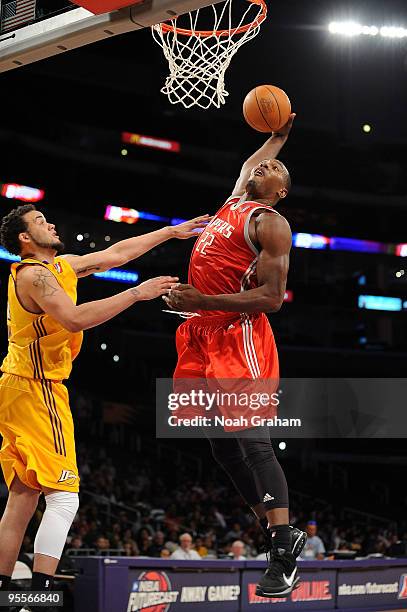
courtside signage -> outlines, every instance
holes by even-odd
[[[208,609],[236,612],[236,606],[240,595],[239,572],[229,573],[215,573],[211,572],[197,573],[179,571],[175,573],[171,571],[166,572],[153,569],[144,571],[131,571],[129,579],[129,595],[127,612],[176,612],[181,609],[186,612],[192,609],[196,612],[204,611]]]
[[[405,573],[405,568],[389,568],[380,570],[360,572],[338,572],[338,588],[337,603],[339,608],[366,607],[383,606],[391,603],[395,606],[403,601],[406,603],[407,597],[407,576]]]
[[[259,576],[259,571],[249,570],[243,572],[242,594],[244,599],[242,603],[242,612],[252,611],[260,608],[277,610],[326,610],[335,608],[336,571],[324,571],[319,573],[309,572],[300,572],[301,576],[301,581],[298,587],[287,598],[275,598],[271,599],[257,596],[255,592]]]

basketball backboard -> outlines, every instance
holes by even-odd
[[[135,4],[109,12],[96,15],[82,7],[76,8],[72,5],[52,16],[35,21],[23,27],[19,23],[16,29],[4,28],[4,21],[6,14],[10,20],[10,12],[18,10],[19,4],[25,7],[29,4],[29,10],[35,9],[36,0],[0,0],[3,29],[0,27],[0,73],[95,42],[121,34],[153,25],[205,6],[219,2],[220,0],[140,0]]]

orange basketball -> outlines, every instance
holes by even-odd
[[[270,132],[278,130],[287,123],[291,110],[291,103],[286,93],[281,89],[272,85],[262,85],[254,88],[246,95],[243,105],[243,112],[245,120],[251,127],[260,132]]]

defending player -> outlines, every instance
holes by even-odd
[[[73,424],[67,390],[62,381],[69,377],[72,364],[81,347],[83,331],[106,322],[139,301],[153,299],[168,291],[177,279],[171,276],[160,276],[108,298],[76,305],[77,279],[127,263],[169,239],[196,237],[196,229],[204,227],[210,217],[206,215],[178,225],[121,241],[102,251],[80,256],[57,256],[64,247],[52,224],[33,205],[25,205],[13,210],[3,218],[0,230],[1,243],[10,252],[21,256],[21,262],[12,263],[8,289],[8,321],[9,343],[8,353],[1,367],[3,374],[0,380],[0,432],[3,437],[0,460],[9,495],[7,505],[0,523],[0,589],[7,590],[27,526],[37,506],[39,494],[45,493],[46,508],[34,542],[33,591],[50,589],[69,529],[78,509],[79,478],[76,462]]]
[[[232,195],[216,214],[193,248],[189,268],[189,284],[180,284],[162,298],[175,310],[201,314],[187,320],[177,330],[178,363],[174,375],[175,385],[185,379],[206,379],[209,386],[227,379],[277,382],[279,377],[278,356],[273,334],[265,312],[278,312],[284,299],[292,238],[289,224],[273,207],[289,193],[290,177],[285,166],[275,158],[288,137],[295,115],[291,114],[287,124],[244,163]],[[273,451],[268,428],[259,429],[257,436],[246,436],[236,428],[234,436],[222,439],[209,438],[214,457],[230,476],[237,489],[259,518],[266,535],[271,555],[269,567],[257,586],[256,595],[268,597],[285,597],[295,588],[299,580],[295,560],[305,544],[306,534],[289,526],[288,493],[286,479]],[[230,408],[218,404],[219,413],[229,415]],[[267,416],[271,408],[267,406],[256,414]],[[192,415],[188,406],[188,411],[178,413],[179,417]]]

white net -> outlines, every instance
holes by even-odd
[[[172,104],[181,103],[186,109],[196,105],[204,109],[213,106],[218,108],[224,103],[228,93],[225,88],[225,73],[230,64],[232,58],[242,45],[254,38],[259,32],[261,23],[267,14],[264,2],[249,0],[247,8],[236,25],[232,25],[232,0],[226,0],[223,4],[210,6],[205,9],[199,9],[187,15],[188,20],[187,29],[179,27],[177,19],[152,26],[153,38],[162,48],[169,65],[169,75],[161,92],[167,95]],[[198,30],[201,12],[213,11],[214,23],[211,31]]]

